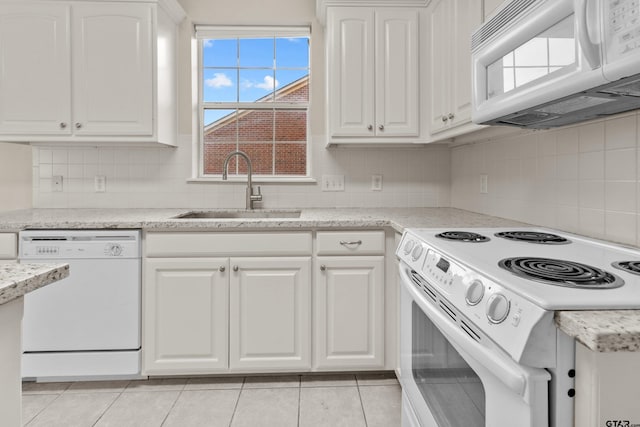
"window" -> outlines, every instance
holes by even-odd
[[[218,176],[222,174],[223,162],[229,153],[236,150],[244,151],[251,158],[254,175],[269,177],[306,177],[308,173],[308,146],[307,142],[309,94],[309,43],[310,33],[308,28],[274,27],[224,27],[196,26],[199,54],[199,100],[200,126],[199,177]],[[228,171],[229,175],[247,174],[245,162],[233,158],[229,164]]]

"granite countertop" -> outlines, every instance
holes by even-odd
[[[18,231],[25,229],[139,229],[150,231],[216,231],[271,229],[304,229],[373,228],[390,227],[399,233],[406,228],[490,227],[529,226],[523,223],[452,208],[372,208],[350,209],[302,209],[300,218],[204,219],[176,219],[175,216],[199,209],[28,209],[0,213],[0,231]],[[640,351],[640,310],[625,310],[621,311],[569,311],[556,313],[556,323],[560,329],[594,351]],[[0,288],[0,305],[2,302],[2,288]]]
[[[595,311],[561,311],[555,313],[555,323],[561,330],[591,350],[598,352],[635,352],[640,351],[640,310],[599,310]]]
[[[0,305],[7,303],[20,297],[27,293],[47,285],[64,278],[69,275],[69,264],[27,264],[5,263],[0,265]]]
[[[0,213],[0,231],[17,231],[28,228],[33,229],[136,229],[174,231],[203,230],[273,229],[346,228],[370,228],[391,227],[400,233],[407,227],[490,227],[523,226],[523,223],[452,208],[373,208],[351,209],[302,209],[300,218],[254,218],[232,219],[177,219],[172,217],[194,210],[186,209],[28,209]]]

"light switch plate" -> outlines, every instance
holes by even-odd
[[[382,188],[383,176],[379,174],[375,174],[377,175],[372,175],[371,188],[372,191],[382,191]]]
[[[322,187],[322,191],[329,192],[333,191],[335,192],[340,191],[344,191],[345,187],[344,186],[344,175],[322,175],[322,181],[321,183]]]

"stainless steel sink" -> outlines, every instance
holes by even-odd
[[[239,219],[248,218],[265,219],[270,218],[274,219],[283,218],[300,218],[301,210],[211,210],[209,211],[189,211],[173,217],[175,219]]]

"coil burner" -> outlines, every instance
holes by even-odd
[[[500,267],[520,277],[547,284],[567,287],[595,289],[606,289],[619,287],[624,285],[624,280],[615,275],[595,267],[571,261],[545,258],[520,257],[502,259],[498,264]]]
[[[496,237],[498,237],[514,241],[519,241],[538,244],[568,244],[572,242],[570,240],[558,235],[549,233],[529,231],[507,231],[505,232],[494,233]]]
[[[468,242],[475,243],[486,242],[490,240],[489,238],[480,234],[472,232],[464,231],[446,231],[435,235],[435,237],[447,240],[453,241]]]

